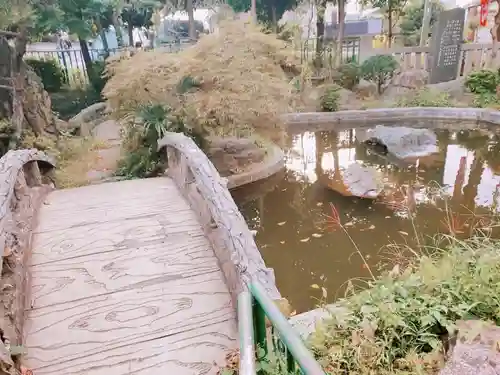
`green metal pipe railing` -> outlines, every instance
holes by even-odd
[[[283,374],[325,375],[324,371],[307,348],[301,338],[267,294],[263,286],[256,282],[249,285],[249,290],[241,293],[238,299],[238,309],[240,344],[240,360],[239,375],[256,375],[255,357],[259,363],[270,362],[271,352]],[[266,317],[271,322],[270,333],[266,327]]]
[[[239,375],[256,375],[254,335],[252,309],[252,298],[250,292],[244,291],[238,295],[238,325],[240,348],[240,354]]]

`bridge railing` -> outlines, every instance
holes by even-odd
[[[301,338],[268,295],[265,289],[257,282],[249,284],[249,290],[241,293],[238,298],[238,324],[240,344],[240,360],[239,375],[253,375],[260,373],[259,369],[266,365],[275,367],[280,374],[324,375],[324,371],[304,344]],[[270,330],[267,329],[266,318],[270,321]]]
[[[281,373],[285,374],[324,375],[323,370],[305,346],[300,337],[281,313],[275,302],[281,300],[281,296],[275,284],[273,271],[266,266],[245,221],[227,188],[227,180],[221,178],[213,164],[191,139],[180,133],[167,133],[158,143],[158,149],[166,151],[168,166],[167,172],[196,213],[207,237],[212,245],[238,313],[238,319],[241,348],[240,353],[240,375],[249,375],[262,374],[259,367],[268,364],[281,366]],[[266,326],[266,318],[270,323],[270,337]]]

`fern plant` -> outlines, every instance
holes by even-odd
[[[202,139],[186,127],[182,119],[172,114],[171,109],[167,106],[152,103],[139,106],[136,111],[127,116],[127,121],[130,125],[127,130],[124,143],[127,150],[127,154],[121,162],[117,174],[126,178],[143,178],[156,176],[161,173],[165,166],[161,159],[161,154],[157,151],[158,145],[158,141],[165,136],[167,132],[172,132],[183,133],[191,137],[199,147],[202,145]]]

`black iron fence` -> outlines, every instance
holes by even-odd
[[[341,61],[344,62],[358,61],[360,49],[360,38],[345,38],[343,42]],[[316,39],[308,39],[302,43],[301,50],[301,62],[312,62],[316,57]],[[337,52],[337,48],[335,42],[325,41],[321,50],[321,56],[325,65],[332,65]]]
[[[28,50],[23,58],[29,59],[50,60],[56,61],[62,69],[67,81],[69,85],[74,87],[83,86],[89,83],[88,75],[86,70],[82,52],[80,48],[73,48],[69,49],[45,50]],[[101,61],[105,59],[106,54],[113,55],[120,52],[120,49],[110,49],[107,54],[106,50],[95,49],[90,49],[89,52],[92,61]]]
[[[74,48],[60,49],[28,49],[24,57],[27,59],[52,60],[57,62],[61,67],[69,85],[73,87],[86,86],[89,82],[89,78],[86,70],[82,52],[78,46]],[[108,49],[107,51],[103,49],[89,49],[89,53],[92,61],[101,61],[105,59],[107,55],[112,56],[126,50],[130,50],[130,48],[126,47],[124,48]],[[192,42],[181,42],[177,43],[165,43],[160,45],[155,48],[157,50],[173,53],[193,44]]]

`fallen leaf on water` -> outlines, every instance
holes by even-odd
[[[320,288],[318,284],[313,284],[312,283],[311,288],[315,289],[319,289]]]
[[[408,236],[408,233],[404,231],[399,231],[397,232],[404,236]]]
[[[321,206],[324,204],[322,202],[318,202],[317,204],[316,202],[316,206],[320,207]]]
[[[385,216],[386,220],[387,219],[391,218],[391,216]]]
[[[300,242],[305,242],[309,241],[310,237],[306,237],[306,238],[300,240]]]
[[[375,225],[372,225],[367,229],[371,230],[375,229]]]
[[[282,226],[287,222],[285,221],[277,223],[278,226]]]
[[[345,222],[344,226],[352,226],[355,224],[351,221],[346,223]]]
[[[280,244],[285,244],[285,241],[280,241]]]
[[[322,237],[322,234],[314,233],[313,232],[312,237],[318,238]]]

